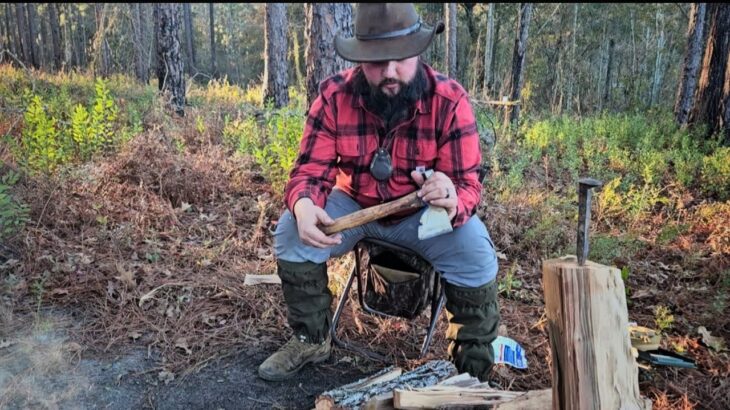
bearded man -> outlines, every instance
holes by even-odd
[[[481,154],[476,122],[467,93],[459,83],[437,72],[418,57],[444,28],[441,22],[433,29],[423,24],[412,3],[360,3],[357,8],[353,38],[336,37],[334,46],[340,57],[359,64],[320,82],[319,94],[310,107],[298,156],[285,190],[286,211],[280,217],[275,234],[275,254],[293,336],[283,347],[259,366],[259,376],[274,381],[288,379],[307,364],[327,361],[331,352],[331,294],[328,289],[327,260],[350,251],[363,237],[375,238],[411,249],[433,265],[443,278],[449,324],[446,336],[450,342],[448,354],[459,370],[486,381],[493,364],[492,341],[496,338],[499,320],[496,278],[498,268],[495,250],[486,228],[475,212],[481,198],[482,185],[478,177],[481,163]],[[397,199],[418,190],[426,203],[447,209],[453,232],[420,241],[417,233],[422,210],[403,213],[332,235],[325,235],[319,227],[331,224],[337,218],[367,207]],[[416,167],[432,168],[435,172],[426,180]]]

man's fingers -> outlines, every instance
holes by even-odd
[[[341,234],[336,234],[329,237],[318,229],[313,230],[315,231],[309,232],[307,240],[313,245],[318,247],[323,248],[334,246],[341,243]]]

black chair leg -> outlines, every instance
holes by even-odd
[[[355,276],[358,276],[358,283],[360,284],[359,276],[357,268],[354,267],[348,279],[347,284],[341,296],[334,314],[330,330],[331,338],[336,345],[344,349],[350,350],[375,360],[383,362],[389,362],[387,357],[368,350],[356,344],[339,339],[336,332],[340,317],[348,298]]]
[[[442,286],[439,285],[434,290],[434,296],[431,311],[431,316],[428,331],[420,352],[419,359],[423,358],[428,350],[439,317],[445,303],[445,293]],[[438,284],[440,275],[437,274],[436,280]],[[438,298],[436,298],[436,292],[438,292]]]

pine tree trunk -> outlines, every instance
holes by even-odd
[[[496,3],[495,3],[495,19],[494,38],[492,50],[492,59],[491,66],[492,80],[490,85],[490,89],[494,91],[496,97],[498,93],[500,97],[503,93],[501,88],[503,84],[502,80],[497,76],[501,68],[498,64],[499,40],[499,34],[501,26],[501,20],[499,19],[497,14]]]
[[[158,61],[160,61],[164,75],[162,83],[162,89],[163,93],[169,91],[171,95],[170,103],[175,112],[179,115],[184,115],[185,95],[185,88],[184,67],[180,51],[181,11],[180,3],[156,3],[155,7],[158,41]]]
[[[492,82],[493,68],[492,64],[494,47],[493,43],[495,42],[494,35],[494,13],[495,3],[488,3],[488,9],[486,33],[485,46],[484,67],[483,93],[486,98],[492,93]]]
[[[700,65],[702,58],[702,42],[704,34],[704,30],[706,10],[706,3],[692,3],[687,34],[687,49],[682,70],[682,75],[677,92],[677,96],[675,102],[674,113],[678,124],[682,126],[686,125],[688,120],[690,111],[692,107],[695,93]]]
[[[348,37],[352,36],[352,8],[350,3],[306,3],[305,8],[306,19],[305,38],[307,38],[307,46],[305,54],[306,67],[307,103],[309,107],[319,93],[319,83],[328,77],[333,75],[349,66],[347,62],[337,55],[333,46],[335,36],[340,29],[343,37]]]
[[[211,74],[214,78],[218,78],[218,71],[216,59],[216,51],[215,30],[214,11],[214,7],[213,3],[209,3],[209,27],[211,50]]]
[[[298,30],[292,30],[292,51],[296,78],[298,88],[303,89],[305,85],[305,80],[302,68],[302,64],[300,54],[301,49]]]
[[[7,48],[11,50],[16,56],[19,56],[21,52],[20,38],[13,29],[13,25],[11,25],[11,21],[12,15],[11,6],[9,3],[5,3],[4,9],[5,19],[6,33],[8,41],[8,45]]]
[[[147,64],[147,60],[145,50],[145,40],[143,36],[143,22],[141,9],[142,5],[138,3],[130,3],[132,19],[131,17],[134,43],[135,71],[135,75],[138,80],[145,85],[149,83],[149,68]]]
[[[39,53],[39,62],[42,69],[47,70],[50,64],[52,69],[52,62],[50,57],[53,53],[52,46],[52,42],[50,39],[48,24],[48,19],[44,18],[43,14],[39,13],[38,6],[33,5],[34,12],[32,13],[36,17],[33,19],[37,22],[38,34],[36,37],[40,39],[40,42],[36,45]],[[46,5],[47,8],[50,5]]]
[[[86,67],[88,61],[87,50],[87,43],[88,39],[85,20],[84,20],[78,7],[72,4],[69,4],[71,8],[75,13],[76,18],[77,22],[77,27],[76,29],[78,40],[76,43],[77,57],[76,66]]]
[[[75,4],[68,3],[69,15],[73,13],[76,20],[76,35],[74,36],[75,40],[73,42],[75,53],[75,58],[74,65],[77,67],[86,67],[86,43],[87,39],[86,34],[86,24],[81,16],[81,12]]]
[[[192,23],[191,3],[183,3],[185,27],[186,51],[188,63],[188,72],[193,73],[197,71],[196,66],[197,65],[194,44],[194,27]]]
[[[9,23],[6,12],[7,8],[7,2],[5,7],[2,9],[3,17],[0,21],[0,34],[3,38],[2,48],[12,52],[11,44],[10,40]]]
[[[730,4],[712,3],[708,5],[707,14],[709,25],[701,72],[698,85],[697,93],[693,109],[690,115],[690,124],[707,124],[707,138],[724,126],[725,130],[725,143],[730,145],[730,136],[728,136],[728,123],[724,121],[728,118],[727,108],[730,91],[728,84],[729,79],[728,66],[730,59]]]
[[[567,85],[566,98],[566,109],[569,113],[572,111],[573,95],[576,79],[577,68],[576,55],[576,43],[578,20],[579,4],[575,2],[573,13],[573,26],[571,34],[571,49],[570,72]]]
[[[64,60],[63,58],[64,68],[68,67],[72,67],[77,58],[75,55],[74,39],[75,37],[72,25],[68,19],[71,14],[70,10],[71,4],[64,5],[58,5],[63,11],[67,24],[62,25],[63,33]]]
[[[61,39],[60,22],[58,9],[58,5],[54,3],[49,3],[49,16],[53,49],[53,55],[54,67],[57,69],[61,69],[63,62],[63,49],[61,43]]]
[[[51,10],[55,8],[55,4],[50,3],[45,5],[45,16],[40,17],[44,28],[44,52],[46,64],[52,70],[56,70],[58,66],[55,59],[56,53],[55,41],[53,34]]]
[[[520,13],[518,21],[518,35],[515,42],[512,64],[512,72],[510,96],[510,101],[520,101],[523,81],[523,77],[528,36],[528,30],[532,12],[533,3],[520,3]],[[509,121],[513,125],[517,125],[519,121],[520,109],[520,103],[505,109],[505,122]]]
[[[27,21],[27,28],[29,48],[31,59],[30,59],[34,68],[41,68],[39,51],[36,40],[37,33],[38,33],[35,21],[36,21],[36,7],[34,3],[23,3],[25,6]]]
[[[664,27],[664,17],[659,5],[657,5],[656,18],[657,41],[656,48],[656,53],[654,74],[652,84],[650,103],[651,106],[655,105],[658,99],[660,91],[662,78],[663,77],[662,62],[664,50],[664,47],[666,43]]]
[[[264,103],[273,102],[274,108],[280,108],[288,104],[288,70],[287,59],[288,41],[287,37],[288,25],[285,3],[266,3],[265,8],[265,57],[264,78],[263,99]]]
[[[612,68],[614,55],[614,51],[615,43],[612,37],[609,42],[607,54],[606,75],[605,80],[604,91],[602,99],[602,107],[607,107],[610,98],[611,90],[611,84]]]
[[[20,53],[19,54],[20,59],[27,65],[31,64],[31,54],[29,48],[29,41],[26,27],[25,8],[25,3],[16,3],[15,6],[18,35],[19,49]]]
[[[446,23],[445,32],[447,67],[447,75],[451,78],[457,78],[457,16],[456,3],[444,3],[444,12]]]

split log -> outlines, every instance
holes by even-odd
[[[279,276],[275,274],[260,275],[250,274],[246,274],[244,281],[244,286],[253,286],[261,284],[281,284],[281,280]]]
[[[551,389],[546,389],[542,390],[537,390],[529,391],[525,394],[513,400],[499,404],[494,407],[494,410],[543,410],[550,407],[552,393]]]
[[[553,409],[642,409],[646,405],[640,396],[638,382],[638,368],[632,355],[628,327],[628,316],[624,286],[619,269],[586,261],[585,265],[579,266],[574,256],[544,261],[542,269],[546,311],[552,357],[552,397]]]
[[[513,400],[526,394],[523,392],[505,391],[499,390],[489,387],[487,383],[483,383],[475,386],[464,387],[439,385],[425,388],[407,390],[399,389],[394,390],[393,402],[395,409],[423,409],[440,408],[452,406],[479,406],[488,405],[492,406]]]
[[[385,395],[392,394],[396,388],[416,388],[432,386],[457,373],[453,363],[443,360],[429,362],[409,372],[392,377],[394,368],[390,367],[370,377],[323,393],[317,398],[315,405],[317,410],[350,409],[359,408],[367,403],[370,409],[376,403],[368,403],[374,398],[379,397],[387,402]]]

